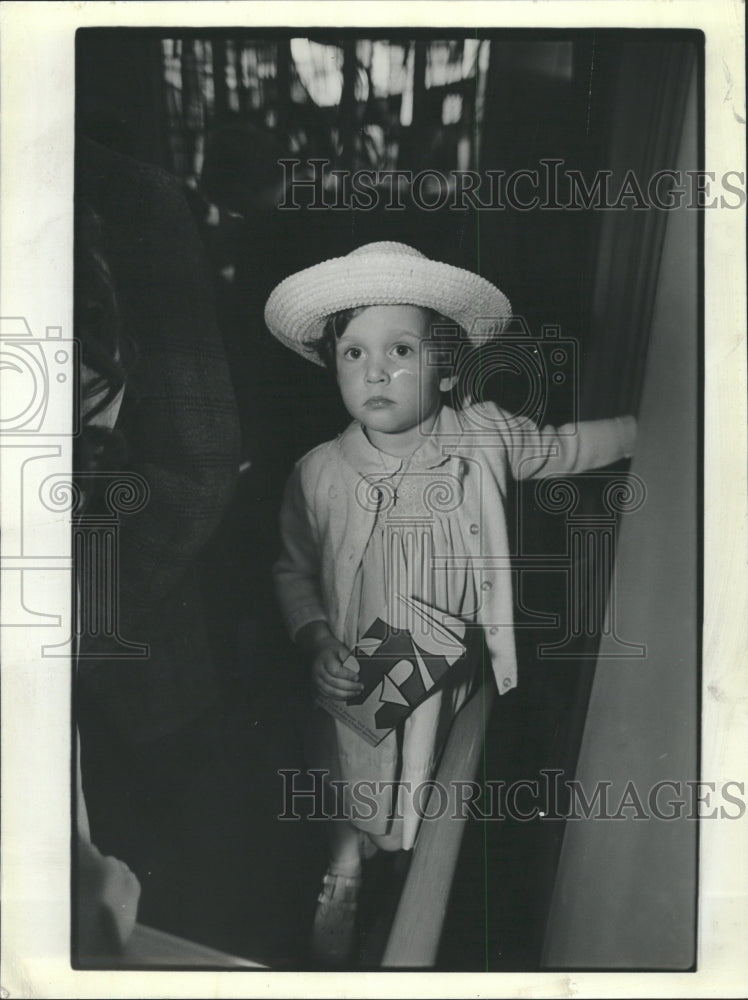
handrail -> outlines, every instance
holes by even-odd
[[[483,747],[485,723],[495,697],[495,687],[490,679],[488,684],[480,687],[458,714],[449,735],[435,780],[447,790],[449,806],[438,819],[423,820],[407,876],[381,963],[382,967],[426,968],[435,964],[466,821],[466,815],[457,816],[455,782],[473,779],[477,771]]]
[[[269,967],[257,962],[209,947],[136,922],[132,932],[121,953],[79,956],[80,967],[87,969],[128,969],[171,968],[178,969],[194,967],[206,969],[217,968],[265,969]]]

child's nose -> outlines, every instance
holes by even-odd
[[[370,383],[388,383],[390,377],[385,363],[381,359],[371,358],[367,367],[366,374],[366,380]]]

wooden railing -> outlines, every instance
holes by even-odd
[[[381,963],[383,968],[429,968],[435,965],[467,816],[457,816],[455,782],[474,779],[480,766],[486,721],[495,697],[494,683],[490,682],[477,691],[455,718],[435,779],[449,792],[449,806],[438,819],[423,820],[420,832]]]

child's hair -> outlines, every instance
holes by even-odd
[[[314,352],[328,371],[334,373],[336,369],[336,344],[351,321],[365,310],[367,306],[360,306],[339,311],[328,316],[321,337],[315,340],[306,342],[306,346]]]
[[[350,322],[369,307],[361,306],[335,312],[327,318],[321,337],[315,340],[306,342],[305,346],[314,351],[327,370],[334,375],[336,370],[336,344],[345,331]],[[466,353],[464,349],[467,345],[464,331],[451,320],[433,309],[426,308],[429,318],[430,329],[433,331],[435,327],[443,327],[452,340],[456,337],[463,342],[463,348],[459,353],[461,362]],[[439,377],[459,375],[452,360],[456,353],[445,348],[445,355],[443,363],[438,363]],[[460,388],[461,381],[458,377],[454,388],[445,394],[456,408],[466,404],[467,400]]]

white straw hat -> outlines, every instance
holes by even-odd
[[[432,309],[458,324],[474,342],[482,342],[498,334],[505,320],[511,316],[511,306],[505,295],[489,281],[467,270],[429,259],[415,249],[402,243],[386,241],[367,244],[342,257],[332,258],[293,274],[278,284],[269,297],[265,309],[265,321],[271,333],[286,346],[317,364],[323,363],[309,344],[321,338],[327,318],[338,311],[361,306],[409,304]]]

